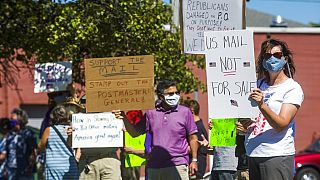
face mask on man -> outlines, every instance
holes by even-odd
[[[282,58],[280,59],[273,56],[272,56],[268,59],[264,59],[263,62],[263,67],[267,70],[271,72],[278,72],[283,68],[286,63],[287,62],[283,59]]]
[[[172,94],[174,95],[165,95],[164,97],[165,101],[169,106],[173,107],[177,105],[178,105],[180,97],[180,95],[176,94]]]

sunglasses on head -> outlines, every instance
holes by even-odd
[[[162,93],[165,95],[173,96],[174,94],[179,95],[180,95],[180,92],[178,91],[174,92]]]
[[[282,59],[280,58],[284,55],[283,54],[282,52],[276,52],[272,54],[270,53],[265,53],[264,55],[264,59],[268,59],[272,56],[277,57],[275,58]]]

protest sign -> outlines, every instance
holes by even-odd
[[[145,150],[144,141],[145,143],[146,134],[144,134],[134,138],[127,132],[125,132],[125,147],[130,147],[137,150]],[[137,155],[131,154],[126,154],[125,161],[125,167],[133,167],[140,166],[146,163],[146,159],[141,157]]]
[[[78,147],[82,148],[105,147],[123,147],[123,122],[116,119],[114,113],[98,113],[86,114],[81,113],[77,114],[72,114],[72,127],[74,128],[74,132],[72,134],[72,148],[78,148]]]
[[[49,63],[37,64],[35,65],[34,84],[34,93],[47,92],[65,91],[67,87],[72,81],[72,63],[70,62],[57,62],[53,63]]]
[[[197,54],[205,54],[205,44],[204,31],[220,31],[235,30],[239,30],[243,28],[244,7],[244,2],[241,0],[182,0],[182,12],[183,16],[182,20],[184,53]]]
[[[116,109],[126,110],[143,109],[149,109],[154,108],[154,57],[150,55],[151,56],[137,56],[117,57],[107,58],[85,59],[86,93],[86,106],[87,112],[107,112]]]
[[[232,31],[217,31],[205,32],[206,46],[206,70],[207,80],[208,98],[209,118],[247,118],[256,117],[259,111],[256,104],[249,96],[253,89],[256,88],[256,76],[254,56],[253,36],[253,32],[248,30],[236,30]]]
[[[210,146],[235,146],[236,144],[236,123],[237,119],[232,118],[234,119],[211,119],[213,126],[210,133]]]

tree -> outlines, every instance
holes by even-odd
[[[185,55],[181,52],[180,31],[171,24],[171,7],[158,0],[110,0],[90,1],[86,0],[54,2],[46,0],[30,1],[0,1],[0,9],[1,27],[10,25],[16,23],[15,28],[0,31],[0,47],[3,52],[11,52],[1,54],[1,62],[2,66],[7,62],[12,62],[19,59],[12,50],[17,49],[22,49],[24,53],[17,54],[24,57],[19,60],[27,64],[34,64],[35,61],[39,63],[69,60],[73,61],[73,74],[75,81],[84,84],[84,78],[82,62],[85,57],[103,57],[137,55],[155,55],[156,59],[155,64],[155,75],[156,81],[160,79],[174,79],[178,81],[180,89],[185,92],[190,92],[199,88],[204,90],[204,84],[197,79],[186,65],[190,60],[203,69],[204,63],[204,59]],[[170,24],[175,29],[175,33],[165,31],[163,27],[165,24]],[[12,16],[15,11],[19,11],[19,15]]]
[[[320,27],[320,23],[311,22],[310,21],[309,26],[314,27]]]

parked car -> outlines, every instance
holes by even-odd
[[[295,165],[296,169],[295,180],[320,180],[320,138],[316,140],[309,146],[304,150],[300,152],[295,155]]]

